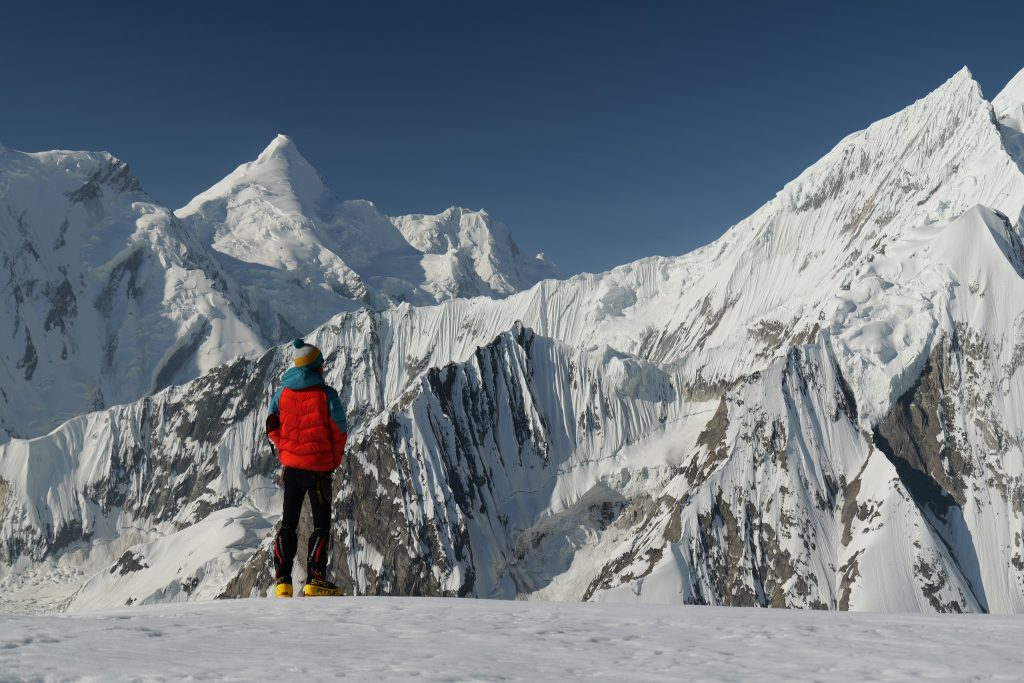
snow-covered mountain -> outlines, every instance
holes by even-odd
[[[779,606],[866,610],[1024,612],[1024,347],[1018,339],[1024,328],[1024,164],[1014,112],[1024,103],[1024,71],[990,104],[965,68],[924,99],[848,138],[716,242],[681,258],[648,258],[601,274],[546,281],[504,299],[478,298],[339,313],[309,337],[326,352],[329,381],[341,389],[350,414],[351,444],[335,507],[334,572],[352,592]],[[12,568],[2,578],[9,596],[30,595],[40,581],[75,610],[115,604],[262,594],[270,582],[267,548],[281,500],[271,481],[276,464],[262,437],[263,409],[288,353],[275,348],[257,360],[242,359],[140,402],[75,418],[47,437],[0,446],[0,479],[5,490],[0,548]],[[391,222],[421,254],[481,242],[474,222],[455,212],[445,219],[406,218]],[[198,230],[217,250],[232,242]]]
[[[381,308],[403,300],[428,303],[464,296],[504,296],[555,274],[550,264],[522,256],[505,227],[484,213],[452,208],[439,216],[388,218],[366,201],[343,202],[335,198],[286,136],[278,136],[256,161],[244,165],[175,214],[152,201],[125,163],[105,153],[59,152],[28,154],[0,148],[0,252],[5,300],[0,305],[0,326],[10,331],[0,345],[0,444],[10,436],[35,437],[86,411],[133,401],[160,389],[190,380],[238,356],[257,357],[272,345],[307,332],[339,312],[368,305]]]
[[[166,209],[152,202],[126,164],[106,153],[54,152],[31,154],[0,150],[0,279],[4,293],[0,307],[0,443],[9,435],[36,436],[87,410],[132,401],[163,387],[190,379],[236,356],[263,353],[266,345],[248,311],[238,306],[229,281],[203,244]]]
[[[399,301],[426,304],[459,297],[508,295],[556,275],[553,267],[541,259],[523,257],[504,225],[494,222],[486,212],[452,208],[437,216],[421,215],[389,218],[368,201],[339,201],[288,137],[280,134],[254,162],[245,164],[174,213],[215,250],[226,269],[242,284],[246,295],[264,317],[288,319],[292,327],[306,332],[325,321],[324,310],[333,313],[353,309],[352,301],[372,303],[377,308]],[[309,311],[304,320],[295,321],[296,307]]]

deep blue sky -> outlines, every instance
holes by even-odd
[[[386,213],[438,212],[450,205],[485,208],[508,225],[525,251],[545,251],[564,273],[601,270],[650,254],[678,255],[710,241],[751,212],[846,135],[915,101],[967,64],[990,98],[1024,65],[1024,52],[1013,35],[1024,22],[1024,3],[819,2],[780,3],[614,2],[485,2],[237,3],[229,2],[5,3],[0,20],[0,142],[19,150],[106,149],[128,162],[157,201],[176,208],[261,151],[279,131],[290,135],[339,196],[371,199]]]

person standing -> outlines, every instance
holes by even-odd
[[[318,348],[296,338],[292,344],[293,366],[284,373],[281,386],[274,395],[269,407],[266,426],[268,436],[275,446],[282,466],[281,477],[284,493],[282,521],[274,543],[275,596],[292,597],[292,570],[298,542],[297,529],[303,500],[309,496],[314,528],[308,540],[307,577],[302,593],[307,596],[340,595],[342,590],[328,579],[327,574],[331,528],[331,507],[333,499],[333,473],[341,464],[347,437],[346,414],[337,391],[323,380],[323,356]]]

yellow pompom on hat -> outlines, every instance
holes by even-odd
[[[300,338],[293,340],[292,356],[295,367],[307,367],[314,369],[320,367],[323,363],[322,355],[319,349],[312,345],[307,344]]]

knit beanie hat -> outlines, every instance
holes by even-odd
[[[323,359],[320,351],[317,347],[307,344],[300,338],[293,340],[292,356],[295,367],[308,367],[311,369],[319,368],[323,363]]]

